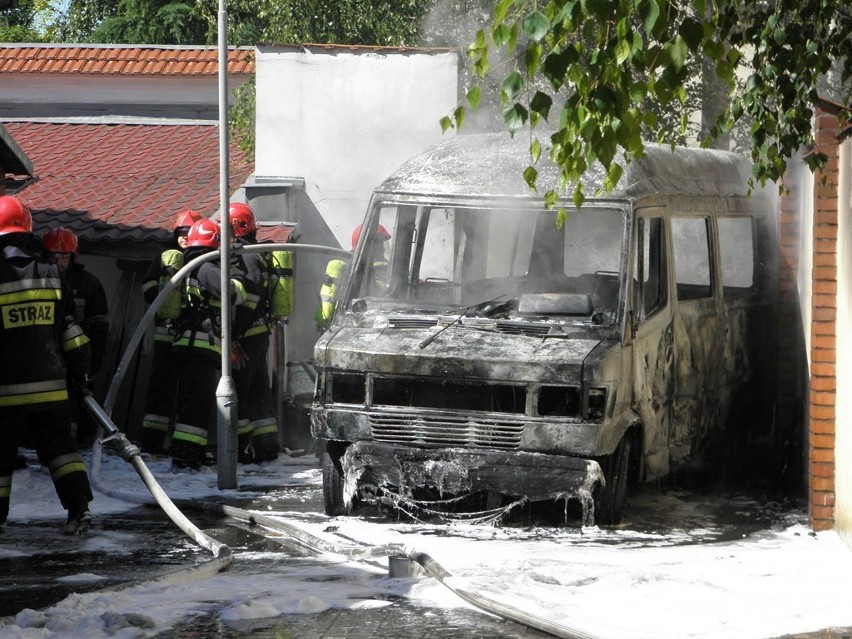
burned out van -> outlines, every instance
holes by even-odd
[[[325,508],[329,514],[346,514],[357,501],[386,500],[395,507],[432,510],[479,498],[482,512],[494,512],[521,501],[578,500],[589,523],[613,524],[622,517],[628,483],[656,480],[683,466],[722,470],[736,463],[746,445],[766,435],[772,413],[776,302],[776,246],[773,201],[762,191],[749,192],[750,165],[734,153],[648,145],[646,156],[626,165],[616,189],[603,195],[593,174],[584,187],[588,198],[579,210],[570,205],[564,228],[522,180],[530,142],[500,134],[456,136],[413,158],[375,190],[352,261],[337,296],[334,318],[314,349],[317,383],[311,418],[312,435],[327,442],[323,459]],[[538,178],[542,193],[558,176],[545,167]]]

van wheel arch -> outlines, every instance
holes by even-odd
[[[641,445],[640,428],[634,426],[627,430],[612,453],[599,460],[606,484],[597,483],[594,492],[594,518],[595,524],[604,525],[616,525],[621,523],[628,490],[628,483],[633,483],[639,478],[640,474]]]

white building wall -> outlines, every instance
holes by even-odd
[[[261,46],[257,50],[257,134],[255,175],[305,177],[306,191],[343,248],[349,249],[352,228],[363,219],[372,189],[410,157],[443,137],[438,120],[457,106],[457,56],[456,52],[385,49]]]
[[[835,514],[835,528],[848,545],[852,546],[852,395],[849,391],[852,387],[852,140],[848,139],[841,145],[839,165],[837,285],[838,289],[837,302],[836,346],[837,358],[836,366],[837,376],[835,439],[835,489],[836,493]]]
[[[814,174],[802,163],[800,198],[799,209],[801,214],[799,262],[797,287],[799,292],[805,350],[807,355],[808,377],[810,376],[811,362],[811,332],[812,298],[813,246],[814,192]]]

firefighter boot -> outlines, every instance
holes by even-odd
[[[85,535],[89,530],[92,520],[91,513],[85,508],[75,508],[68,511],[68,518],[64,528],[65,535]]]

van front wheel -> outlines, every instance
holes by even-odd
[[[631,439],[626,435],[621,441],[615,451],[603,460],[601,465],[606,483],[605,487],[598,486],[595,492],[595,524],[606,525],[615,525],[620,523],[622,519],[626,497],[631,447]]]
[[[348,515],[351,509],[347,506],[344,496],[344,475],[342,467],[342,458],[348,446],[346,442],[328,441],[322,457],[323,479],[323,492],[325,513],[330,516]]]

